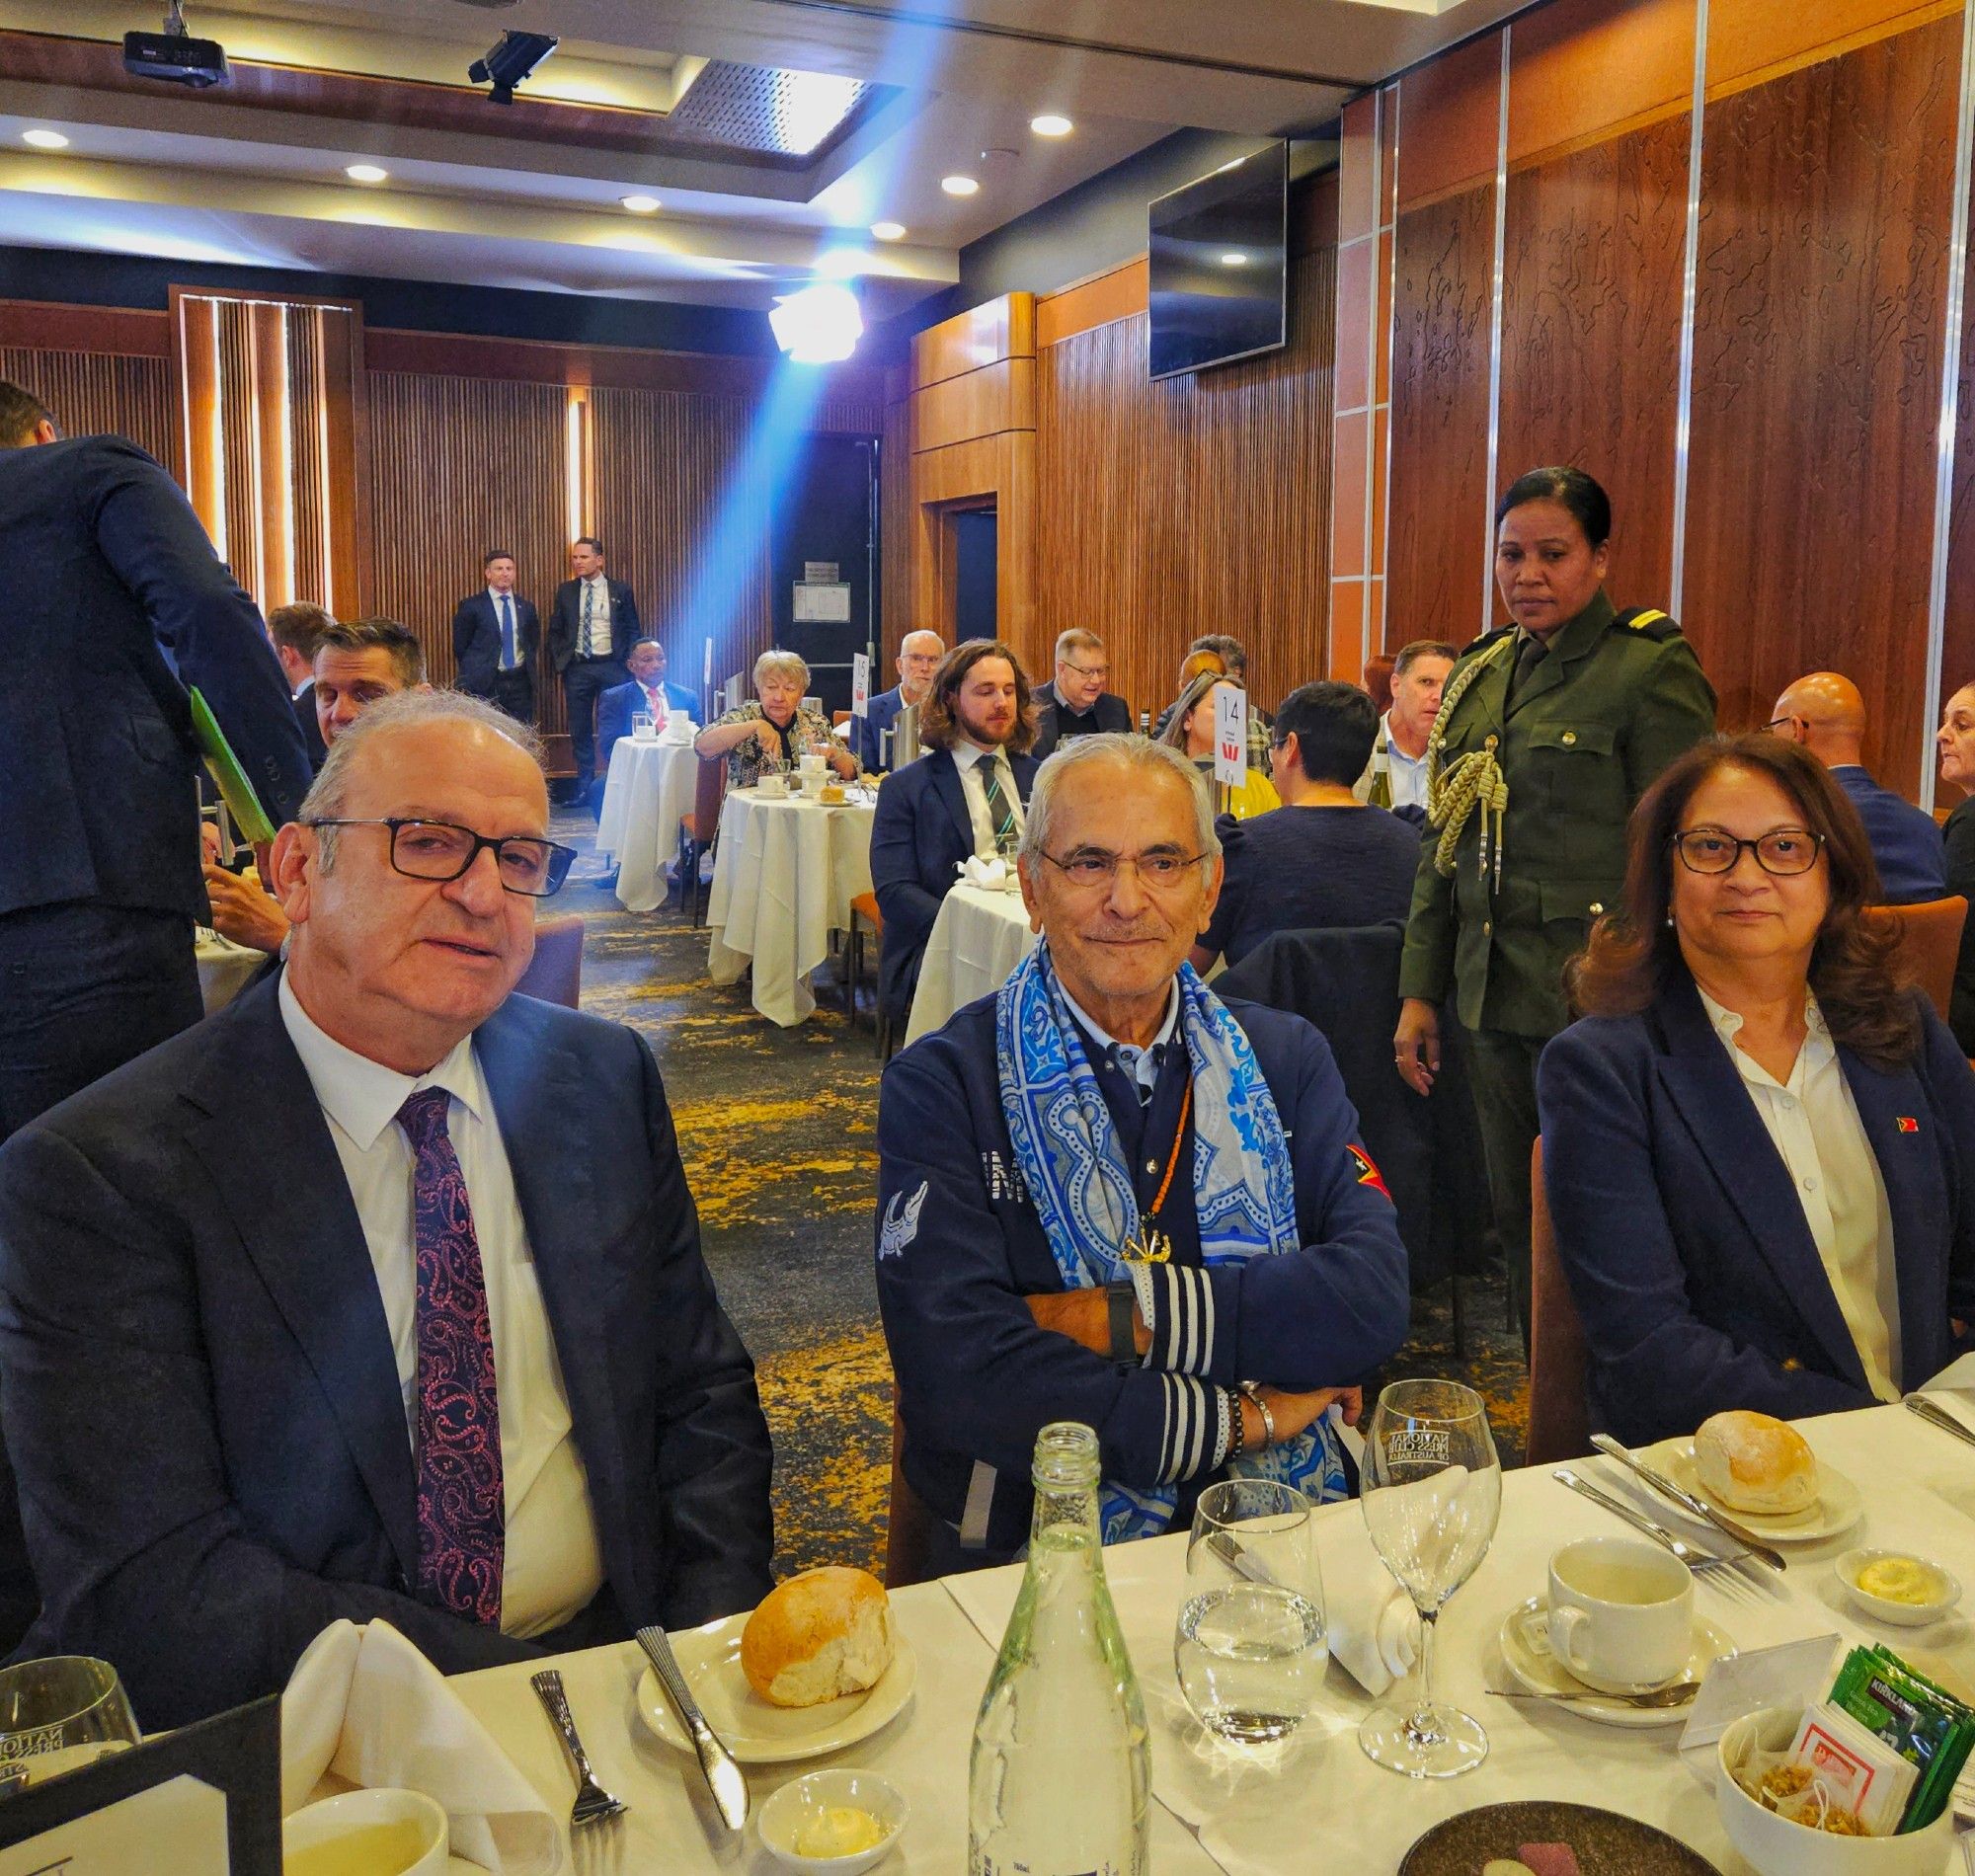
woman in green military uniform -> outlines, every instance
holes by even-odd
[[[1530,1311],[1531,1152],[1539,1131],[1534,1072],[1543,1045],[1567,1024],[1561,972],[1607,904],[1618,904],[1625,866],[1625,822],[1636,800],[1673,758],[1714,730],[1715,695],[1674,620],[1650,608],[1616,612],[1604,589],[1612,509],[1603,488],[1583,470],[1551,466],[1522,475],[1496,508],[1496,576],[1513,621],[1473,643],[1450,673],[1428,746],[1428,819],[1399,974],[1402,1007],[1394,1044],[1400,1075],[1425,1095],[1440,1067],[1439,1006],[1451,993],[1469,1042],[1469,1071],[1485,1152],[1492,1209],[1526,1339]]]

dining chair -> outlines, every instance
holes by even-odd
[[[874,891],[857,895],[850,902],[850,923],[844,946],[844,978],[845,1014],[850,1023],[855,1025],[858,986],[864,972],[864,939],[867,926],[877,942],[878,950],[873,957],[872,976],[875,983],[877,976],[876,959],[882,952],[884,921],[876,895]],[[880,1002],[876,1002],[875,1050],[881,1062],[889,1058],[893,1048],[893,1024]]]
[[[1543,1179],[1541,1138],[1532,1152],[1532,1285],[1530,1350],[1530,1404],[1525,1463],[1534,1466],[1582,1456],[1592,1452],[1586,1391],[1586,1350],[1582,1326],[1558,1254]]]
[[[681,908],[686,906],[690,895],[691,924],[696,930],[701,924],[700,857],[713,847],[717,835],[728,771],[728,756],[699,757],[692,811],[680,820],[679,873]]]
[[[1894,962],[1929,997],[1942,1021],[1948,1020],[1954,975],[1969,901],[1959,896],[1909,904],[1878,905],[1868,908],[1868,917],[1896,925],[1901,936]]]
[[[893,1404],[889,1511],[884,1571],[888,1592],[925,1580],[937,1574],[932,1562],[931,1539],[937,1517],[908,1484],[902,1472],[903,1425],[897,1404],[895,1387]]]
[[[534,928],[534,953],[514,988],[520,993],[575,1009],[580,1007],[582,957],[586,922],[581,915],[571,914],[539,920]]]

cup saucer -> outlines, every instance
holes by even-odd
[[[1623,1696],[1603,1694],[1568,1673],[1551,1654],[1547,1630],[1548,1609],[1547,1595],[1537,1595],[1510,1610],[1503,1620],[1498,1637],[1502,1657],[1511,1675],[1525,1690],[1540,1695],[1569,1695],[1562,1709],[1603,1724],[1638,1730],[1685,1724],[1691,1704],[1661,1710],[1628,1706]],[[1698,1681],[1715,1660],[1738,1652],[1732,1638],[1704,1616],[1695,1614],[1690,1655],[1681,1675]]]

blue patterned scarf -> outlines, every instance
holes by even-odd
[[[1066,1290],[1130,1281],[1120,1247],[1140,1234],[1141,1222],[1131,1171],[1044,940],[1006,981],[996,998],[998,1091],[1019,1167]],[[1188,1054],[1194,1083],[1194,1185],[1203,1262],[1209,1269],[1300,1247],[1289,1146],[1276,1106],[1245,1034],[1189,964],[1181,964],[1178,1030]],[[1230,1462],[1227,1474],[1276,1479],[1323,1502],[1349,1495],[1342,1458],[1327,1413],[1304,1434]],[[1179,1494],[1173,1485],[1140,1488],[1107,1478],[1101,1491],[1104,1542],[1160,1534],[1171,1523]]]

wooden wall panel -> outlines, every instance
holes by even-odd
[[[1685,623],[1721,695],[1724,725],[1763,721],[1782,685],[1805,669],[1835,666],[1859,680],[1871,714],[1866,759],[1889,785],[1912,794],[1919,780],[1937,415],[1960,28],[1945,19],[1740,93],[1707,109],[1697,315]]]
[[[1399,133],[1404,149],[1394,181],[1399,213],[1468,190],[1483,178],[1492,179],[1496,171],[1500,131],[1501,33],[1482,34],[1404,74],[1399,85]],[[1413,123],[1431,124],[1431,135],[1412,136]]]
[[[1032,357],[1036,350],[1035,295],[1020,292],[1002,295],[915,335],[912,342],[912,386],[915,391],[1008,357]]]
[[[1382,642],[1389,648],[1425,635],[1465,643],[1483,624],[1491,493],[1487,485],[1488,385],[1494,228],[1493,184],[1399,214],[1396,228],[1385,623]]]
[[[936,449],[953,442],[1011,430],[1033,428],[1035,403],[1033,358],[1008,358],[922,388],[913,399],[916,449]]]
[[[1706,83],[1709,102],[1736,90],[1867,42],[1961,11],[1951,0],[1710,0],[1706,51]]]
[[[1677,390],[1690,117],[1683,115],[1512,175],[1507,191],[1498,484],[1503,487],[1528,468],[1555,462],[1582,466],[1598,478],[1612,498],[1616,516],[1612,586],[1621,603],[1669,604],[1672,549]],[[1493,601],[1496,622],[1506,618],[1497,593]]]
[[[1516,18],[1511,36],[1507,159],[1513,168],[1548,151],[1560,151],[1672,112],[1691,112],[1697,0],[1551,0]]]
[[[183,479],[173,374],[166,358],[0,345],[0,376],[32,390],[52,411],[64,434],[118,433],[137,443]]]

